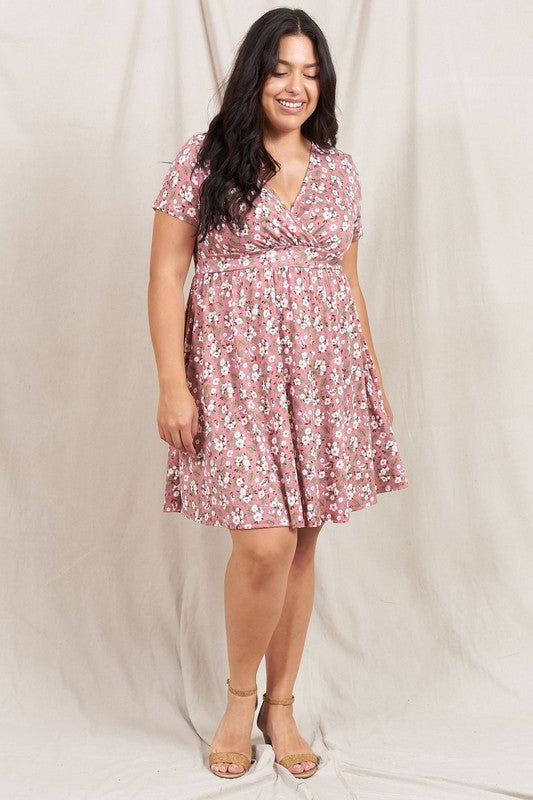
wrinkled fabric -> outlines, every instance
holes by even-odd
[[[203,524],[245,529],[284,526],[317,526],[325,521],[347,522],[351,512],[376,504],[378,494],[409,486],[396,438],[384,408],[378,375],[364,335],[341,259],[351,243],[362,235],[360,179],[352,157],[334,147],[322,148],[312,142],[307,172],[290,210],[266,183],[241,229],[219,224],[194,250],[195,271],[186,305],[184,343],[187,383],[198,408],[199,417],[194,456],[169,445],[163,511],[180,513]],[[196,166],[196,156],[206,133],[190,136],[171,164],[152,208],[198,225],[200,185],[209,172]]]

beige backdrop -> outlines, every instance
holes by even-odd
[[[527,0],[378,0],[304,3],[330,40],[338,75],[339,147],[351,153],[361,176],[364,235],[359,248],[360,278],[410,485],[406,491],[379,498],[377,506],[354,513],[346,525],[327,523],[318,542],[315,608],[295,693],[296,719],[325,766],[312,779],[301,783],[273,764],[273,752],[254,727],[258,761],[243,781],[223,782],[207,770],[208,747],[225,706],[227,668],[222,598],[224,568],[232,546],[229,533],[162,512],[167,449],[156,425],[158,386],[145,309],[154,199],[170,162],[187,136],[205,129],[218,108],[217,87],[249,25],[274,3],[158,1],[3,3],[2,60],[3,298],[1,645],[2,660],[0,800],[205,800],[209,798],[344,800],[460,800],[533,797],[533,636],[531,479],[532,158],[531,127],[533,4]],[[263,664],[257,682],[264,692]]]

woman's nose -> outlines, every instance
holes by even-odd
[[[287,86],[287,90],[295,93],[296,94],[300,93],[302,86],[302,80],[301,76],[294,75],[289,78]]]

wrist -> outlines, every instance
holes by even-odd
[[[171,391],[182,390],[188,387],[185,374],[181,375],[159,376],[159,386],[161,393],[163,393]]]

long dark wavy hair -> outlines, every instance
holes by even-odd
[[[280,164],[272,158],[263,145],[263,132],[265,116],[261,101],[262,87],[278,63],[279,39],[286,35],[305,35],[313,42],[320,66],[319,75],[320,92],[316,110],[301,126],[302,134],[309,140],[322,147],[335,146],[338,127],[335,111],[336,75],[327,41],[317,23],[303,10],[282,7],[268,11],[255,21],[246,34],[237,52],[226,86],[220,110],[212,120],[198,153],[197,162],[200,167],[209,166],[209,175],[201,182],[198,239],[204,239],[209,230],[224,222],[240,229],[261,189],[260,179],[266,182],[279,170]]]

